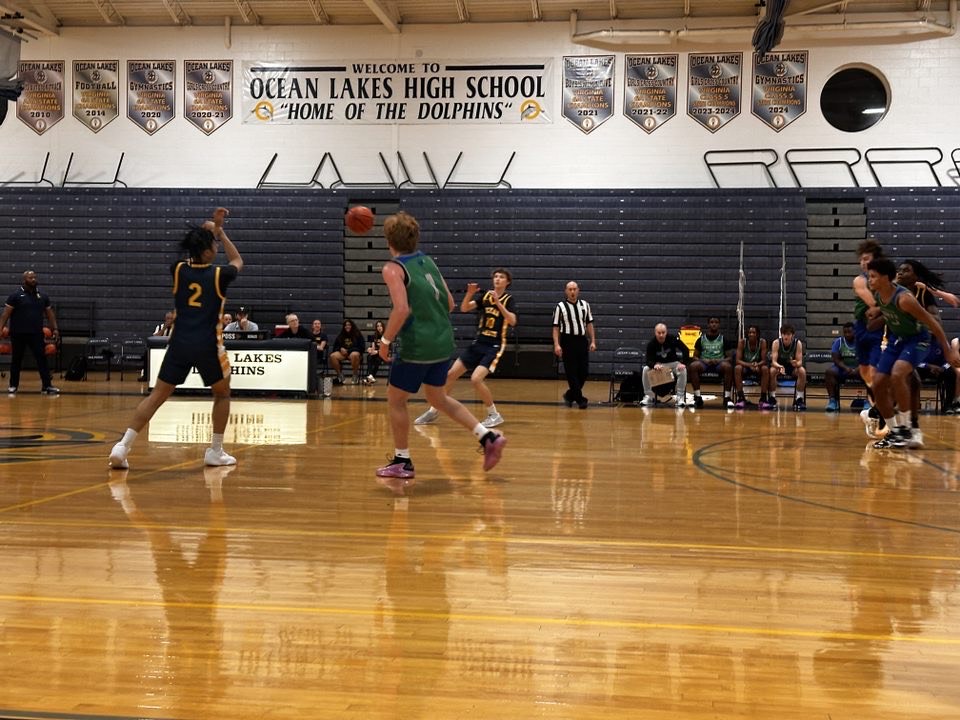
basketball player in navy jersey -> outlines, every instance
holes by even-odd
[[[224,309],[227,289],[243,267],[243,261],[237,249],[223,230],[223,222],[229,211],[217,207],[212,220],[188,231],[179,246],[189,254],[189,260],[177,262],[171,267],[176,316],[168,347],[160,368],[157,382],[150,395],[137,406],[132,420],[121,441],[114,446],[109,458],[110,468],[128,469],[127,455],[138,434],[179,384],[183,383],[194,366],[198,370],[205,385],[210,387],[213,394],[213,426],[212,445],[205,451],[204,463],[211,466],[235,465],[237,460],[223,450],[223,435],[229,418],[230,400],[230,367],[222,344],[220,319]],[[230,264],[224,266],[213,264],[221,245]]]
[[[479,289],[478,283],[470,282],[460,306],[461,312],[473,312],[477,314],[478,324],[476,339],[454,362],[448,371],[447,392],[451,391],[456,380],[467,372],[471,372],[470,379],[477,395],[486,408],[487,414],[482,423],[486,428],[493,428],[505,422],[495,405],[492,394],[485,381],[488,375],[495,372],[497,365],[505,350],[508,329],[517,323],[516,307],[512,295],[507,291],[513,279],[509,271],[501,267],[494,270],[491,275],[493,288],[485,292],[479,300],[475,299]],[[414,421],[416,425],[431,424],[439,418],[440,412],[432,406]]]

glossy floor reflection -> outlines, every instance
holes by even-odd
[[[586,411],[563,407],[561,383],[500,380],[494,388],[510,442],[501,465],[485,475],[472,437],[445,419],[411,434],[417,478],[402,486],[382,486],[372,473],[391,451],[382,386],[341,388],[330,400],[247,399],[235,403],[228,449],[240,460],[237,468],[201,468],[210,402],[176,398],[136,444],[126,472],[108,471],[105,460],[136,400],[136,384],[92,383],[54,399],[26,393],[0,400],[6,428],[0,431],[0,677],[0,717],[249,718],[957,718],[960,714],[956,669],[960,663],[960,511],[957,468],[960,418],[924,416],[924,451],[873,451],[855,414],[827,415],[815,401],[807,414],[592,407]],[[587,394],[599,398],[607,389],[598,382]]]

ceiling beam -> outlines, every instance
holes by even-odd
[[[470,22],[470,17],[468,8],[467,8],[465,0],[456,0],[457,11],[459,20],[461,22]]]
[[[21,26],[35,30],[45,35],[59,35],[59,29],[55,20],[47,20],[38,15],[23,8],[14,3],[4,2],[0,2],[0,16],[11,16],[10,20],[16,19],[15,21]]]
[[[400,33],[400,28],[396,19],[392,17],[390,13],[380,0],[363,0],[364,4],[368,7],[384,26],[392,32],[398,34]]]
[[[116,9],[109,0],[92,0],[101,16],[109,25],[125,25],[125,19]]]
[[[246,0],[234,0],[236,6],[239,11],[244,22],[251,25],[259,25],[261,21],[259,17]]]
[[[306,0],[318,24],[326,25],[330,24],[330,17],[326,12],[320,0]]]
[[[177,0],[161,0],[164,6],[173,21],[178,25],[183,26],[192,24],[192,20],[183,9]],[[96,0],[99,2],[102,0]]]

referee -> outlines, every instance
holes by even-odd
[[[575,402],[580,409],[586,409],[589,401],[582,395],[582,389],[588,375],[589,367],[589,353],[596,350],[594,326],[589,303],[579,298],[579,286],[574,280],[565,285],[565,299],[559,302],[555,309],[553,320],[553,338],[555,355],[563,360],[568,389],[564,394],[565,404],[571,408]]]

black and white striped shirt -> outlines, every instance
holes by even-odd
[[[587,336],[587,325],[593,321],[589,303],[579,298],[576,303],[571,303],[565,299],[558,303],[553,318],[553,326],[559,327],[560,333],[566,335]]]

